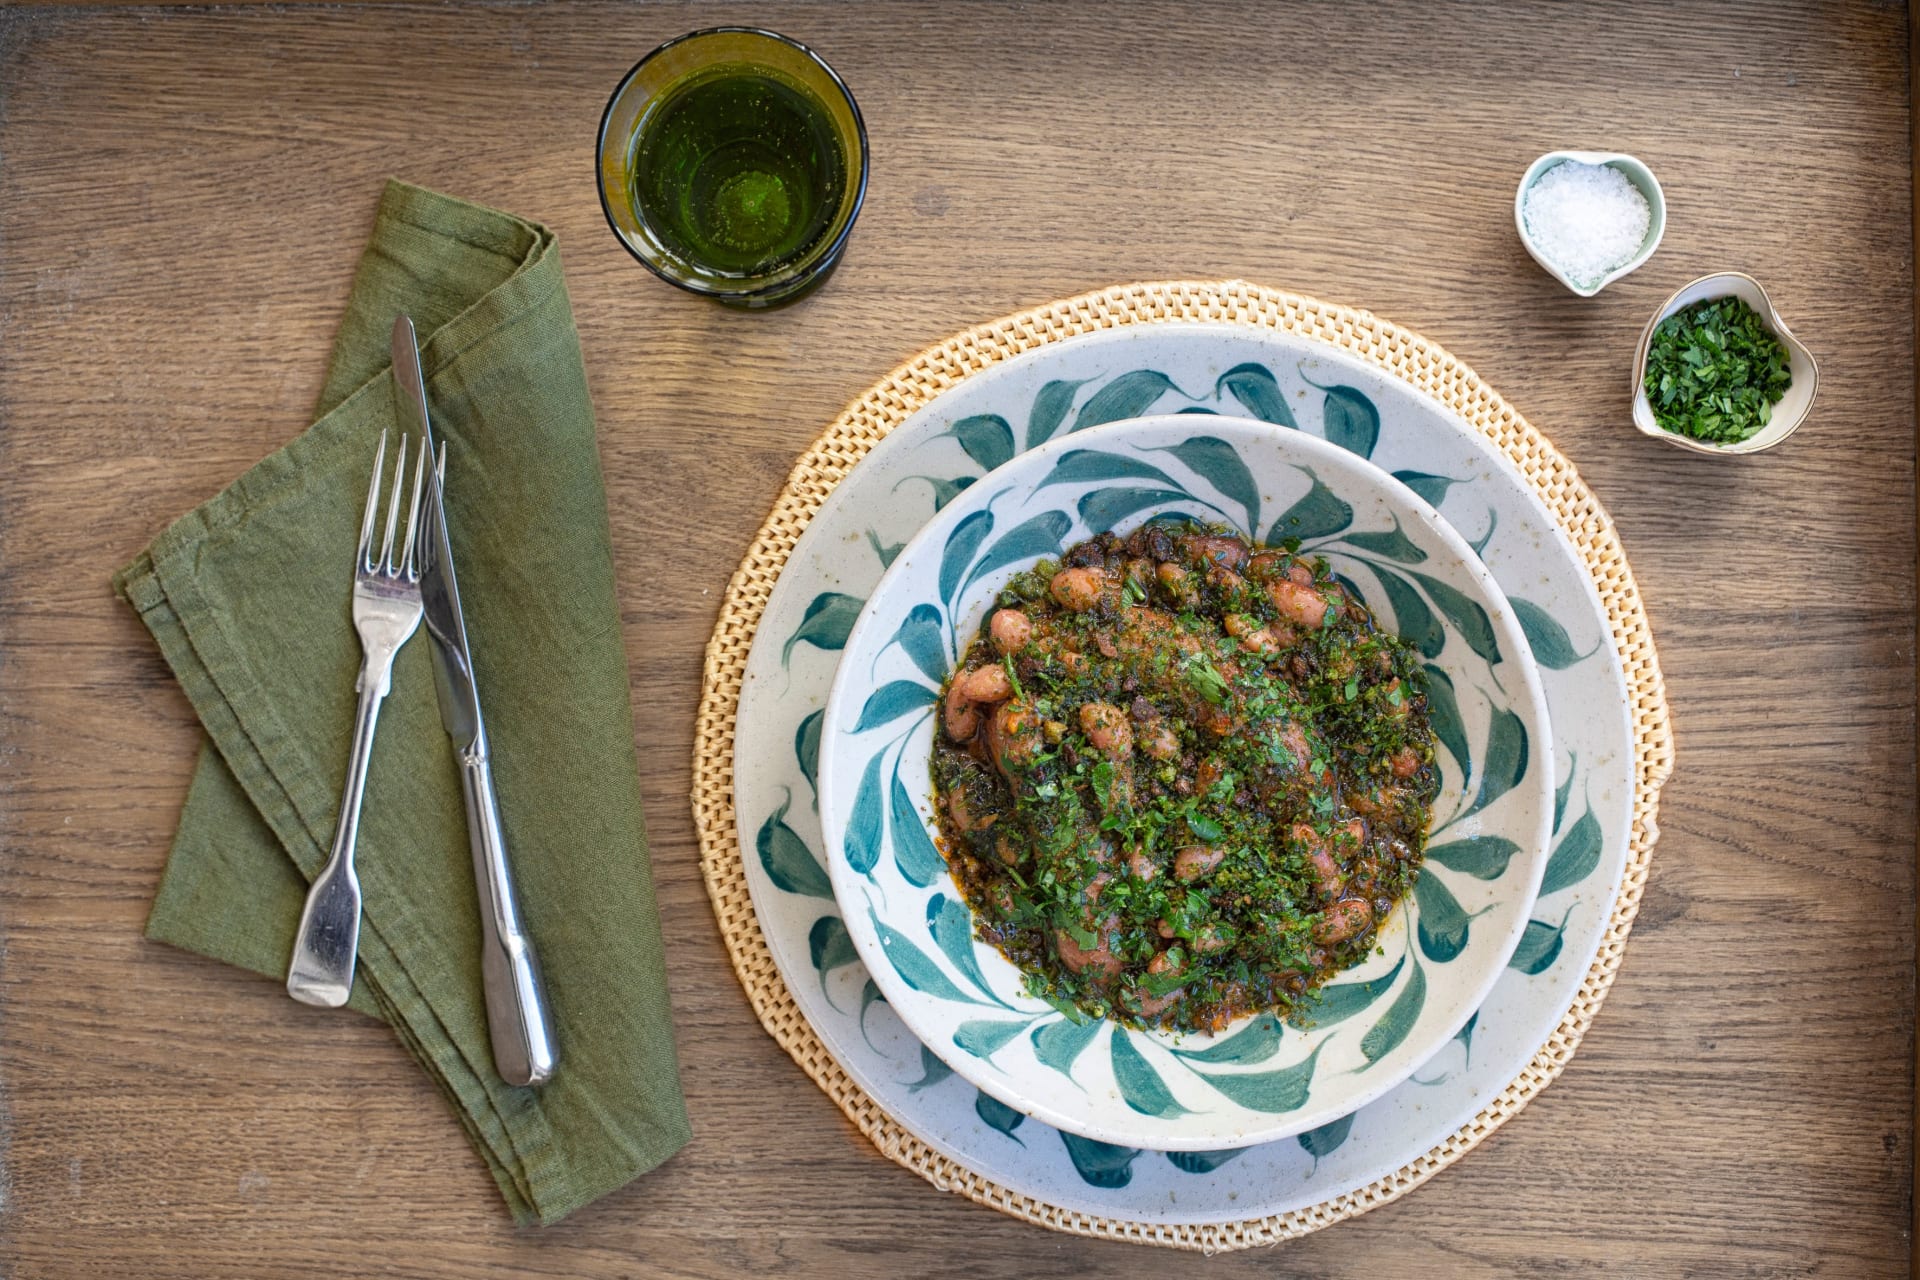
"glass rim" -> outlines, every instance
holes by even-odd
[[[697,29],[665,41],[641,57],[617,82],[603,109],[595,146],[595,187],[606,223],[624,249],[651,273],[676,288],[724,302],[774,300],[806,284],[822,271],[836,264],[863,206],[868,182],[869,144],[864,118],[850,88],[828,62],[806,44],[765,28],[739,25],[722,25]],[[718,35],[746,35],[764,37],[795,50],[813,62],[823,72],[842,97],[852,117],[858,144],[857,179],[842,229],[787,276],[764,284],[731,288],[675,277],[639,251],[616,222],[601,175],[614,108],[630,84],[648,63],[670,49],[693,40]]]

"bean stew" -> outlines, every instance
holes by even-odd
[[[1178,1031],[1212,1031],[1257,1010],[1310,1019],[1313,988],[1371,952],[1378,928],[1417,877],[1439,778],[1419,656],[1332,578],[1325,562],[1192,523],[1149,522],[1125,538],[1103,533],[1012,579],[945,685],[932,769],[942,852],[975,913],[976,932],[1022,969],[1033,993],[1088,1015]]]

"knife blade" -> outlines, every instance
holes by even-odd
[[[459,764],[479,901],[482,938],[482,975],[495,1070],[511,1085],[540,1085],[550,1079],[558,1063],[558,1051],[535,951],[521,920],[507,856],[507,847],[491,773],[490,753],[455,574],[443,500],[445,445],[437,453],[438,465],[427,468],[420,552],[421,586],[442,720]],[[398,412],[433,450],[432,434],[415,331],[409,316],[397,317],[390,342]]]

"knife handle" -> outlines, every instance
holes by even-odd
[[[523,928],[513,888],[484,735],[459,756],[482,928],[482,972],[490,1038],[496,1071],[509,1085],[544,1085],[553,1075],[559,1056],[534,948]]]

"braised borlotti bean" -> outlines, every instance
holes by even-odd
[[[1331,578],[1324,563],[1195,525],[1146,524],[1125,539],[1105,533],[1012,580],[946,686],[933,766],[942,849],[975,912],[977,932],[1022,968],[1034,992],[1131,1025],[1214,1031],[1249,1011],[1309,1012],[1313,988],[1370,952],[1380,925],[1417,876],[1438,779],[1419,658]]]

